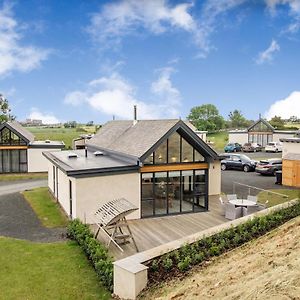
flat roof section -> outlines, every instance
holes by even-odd
[[[43,141],[34,141],[30,142],[29,147],[32,148],[59,148],[61,149],[65,147],[65,145],[63,141],[57,141],[45,140]]]

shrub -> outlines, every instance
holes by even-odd
[[[67,229],[67,236],[71,239],[76,240],[83,250],[87,257],[91,262],[102,284],[112,291],[113,285],[113,263],[112,258],[108,255],[108,251],[106,247],[97,240],[93,235],[87,224],[83,224],[80,220],[76,219],[69,222]]]
[[[173,266],[173,262],[171,258],[167,256],[167,257],[164,258],[162,264],[163,262],[163,266],[166,271],[169,271]]]
[[[190,267],[191,259],[189,256],[186,256],[183,260],[178,263],[178,269],[181,271],[185,271]]]

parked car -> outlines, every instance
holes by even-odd
[[[243,152],[255,152],[262,151],[262,146],[260,144],[254,143],[245,143],[242,148]]]
[[[282,170],[282,159],[267,159],[265,160],[261,160],[261,161],[257,163],[255,170],[258,173],[265,175],[271,175],[275,176],[276,175],[276,171]]]
[[[282,143],[280,142],[270,142],[266,145],[265,150],[267,152],[282,152]]]
[[[243,154],[223,154],[225,155],[220,155],[224,157],[224,158],[221,162],[221,168],[223,171],[227,169],[231,169],[242,170],[245,172],[254,171],[256,166],[256,162],[252,160],[247,156]]]
[[[224,147],[224,151],[227,152],[238,152],[242,150],[242,146],[238,143],[229,143]]]

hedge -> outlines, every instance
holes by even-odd
[[[200,265],[214,257],[240,246],[245,243],[251,240],[259,237],[279,226],[291,219],[300,215],[300,201],[298,201],[293,205],[288,207],[271,213],[267,215],[255,217],[237,226],[220,232],[208,237],[205,237],[191,244],[186,244],[178,249],[163,255],[158,258],[149,261],[145,264],[150,267],[148,273],[150,284],[155,284],[160,282],[163,280],[174,277],[174,275],[181,275],[195,265]]]
[[[113,262],[112,258],[108,253],[108,249],[95,238],[88,225],[84,224],[78,219],[73,219],[69,224],[67,228],[67,236],[72,239],[77,241],[83,250],[88,259],[90,260],[102,284],[111,291],[113,290]]]

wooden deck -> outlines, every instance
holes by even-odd
[[[140,252],[147,250],[160,245],[203,230],[229,221],[222,216],[221,215],[221,209],[218,198],[217,196],[211,196],[209,200],[209,211],[205,212],[193,213],[171,216],[134,220],[128,221],[134,237]],[[115,245],[111,244],[109,249],[111,253],[116,259],[120,259],[136,253],[136,252],[132,242],[121,246],[124,250],[123,254]],[[98,239],[104,242],[107,242],[107,238],[100,232]],[[93,225],[93,229],[96,230],[96,229]]]

